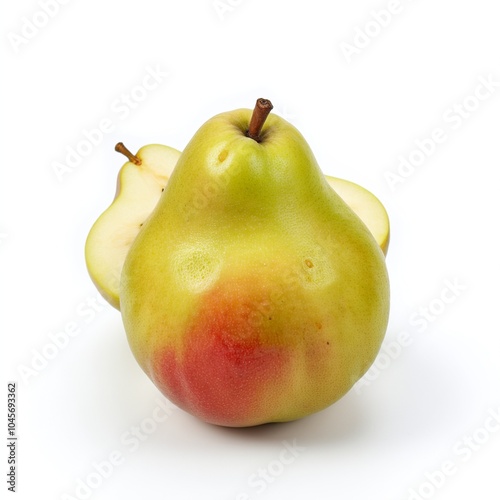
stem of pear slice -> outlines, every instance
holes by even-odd
[[[261,142],[261,135],[262,128],[269,114],[273,108],[272,102],[266,99],[259,98],[256,103],[250,122],[248,130],[246,135],[250,138],[258,142]]]
[[[141,165],[142,161],[135,155],[121,142],[118,142],[115,147],[115,151],[116,151],[124,155],[128,158],[130,162],[134,163],[136,165]]]

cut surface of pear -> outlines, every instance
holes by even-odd
[[[135,156],[141,164],[128,161],[124,164],[118,174],[116,194],[112,203],[95,222],[88,235],[85,247],[85,258],[90,277],[103,297],[116,309],[120,309],[119,288],[121,271],[127,254],[132,243],[156,205],[181,153],[173,148],[158,144],[151,144],[141,148]]]
[[[368,190],[353,182],[327,175],[325,175],[328,183],[366,225],[382,250],[385,256],[387,255],[390,238],[390,224],[388,215],[383,205],[377,197]]]

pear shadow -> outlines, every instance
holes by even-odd
[[[348,440],[360,434],[366,422],[360,398],[351,393],[349,393],[335,403],[325,409],[300,419],[286,422],[272,422],[250,427],[225,427],[206,423],[202,423],[206,430],[216,436],[229,439],[236,439],[243,442],[264,443],[294,439],[312,445],[326,444]]]

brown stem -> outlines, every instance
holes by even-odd
[[[247,133],[248,137],[258,142],[262,141],[261,140],[260,134],[263,126],[269,114],[273,108],[272,102],[266,99],[260,98],[257,101],[252,115]]]
[[[122,142],[118,142],[115,147],[115,151],[116,151],[124,155],[128,158],[130,162],[134,163],[136,165],[141,165],[142,161],[137,156],[130,152]]]

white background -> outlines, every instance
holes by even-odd
[[[44,19],[39,2],[23,0],[3,6],[1,103],[2,119],[1,217],[0,221],[2,368],[5,406],[8,380],[18,381],[18,498],[43,500],[76,498],[109,499],[313,499],[375,500],[500,498],[500,426],[491,415],[500,413],[498,214],[500,143],[500,13],[494,0],[443,0],[359,1],[222,0],[219,12],[211,0],[183,2],[72,0]],[[101,303],[85,269],[83,250],[88,228],[113,199],[116,175],[123,161],[112,148],[121,139],[133,150],[155,141],[182,149],[200,125],[217,112],[253,105],[257,96],[272,99],[276,111],[296,125],[309,142],[324,172],[358,182],[374,192],[386,206],[392,221],[392,240],[387,261],[392,285],[391,318],[384,347],[395,354],[380,357],[371,376],[332,407],[298,422],[236,430],[210,426],[177,409],[153,428],[153,416],[165,417],[160,394],[138,367],[129,350],[119,312]],[[104,119],[113,125],[80,163],[62,175],[53,169]],[[426,141],[439,128],[447,139],[429,149],[428,157],[413,153],[418,165],[392,189],[386,177],[417,149],[415,140]],[[155,90],[137,90],[150,67],[166,74]],[[78,331],[59,352],[50,349],[51,337],[75,326]],[[111,457],[122,457],[103,480],[93,466]],[[129,440],[135,426],[149,432],[140,443]],[[142,101],[124,107],[121,96],[132,93]],[[377,22],[373,15],[390,6],[395,13]],[[294,454],[284,452],[284,442],[301,448]],[[410,340],[398,353],[396,341],[402,336]],[[80,480],[91,482],[91,494],[78,486]],[[7,451],[4,447],[1,470],[7,472]],[[346,56],[347,45],[357,43],[356,53]],[[25,19],[46,25],[32,30]],[[491,81],[489,95],[480,79]],[[457,117],[465,101],[467,115]]]

